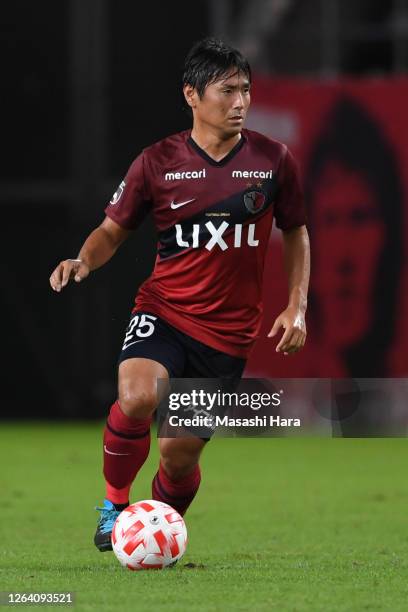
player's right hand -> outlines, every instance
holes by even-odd
[[[90,272],[89,265],[78,259],[68,259],[61,262],[55,269],[51,275],[49,280],[51,286],[54,291],[59,292],[66,286],[70,279],[74,279],[76,282],[80,282],[88,276]]]

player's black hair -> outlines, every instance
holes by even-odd
[[[185,60],[182,81],[183,86],[187,84],[193,86],[197,91],[200,98],[204,95],[205,88],[210,84],[216,82],[232,70],[238,73],[244,74],[251,83],[251,69],[248,60],[237,50],[217,38],[209,37],[195,43],[189,52]]]
[[[367,180],[377,197],[381,216],[386,228],[386,238],[377,265],[373,299],[373,325],[359,341],[346,349],[343,356],[350,375],[354,377],[380,377],[386,375],[386,363],[387,351],[395,333],[396,314],[403,261],[403,219],[402,214],[403,192],[395,154],[377,122],[372,118],[362,106],[350,98],[344,97],[335,104],[328,116],[325,129],[315,143],[306,172],[305,195],[309,219],[313,219],[314,192],[327,165],[330,161],[339,162],[349,169],[357,172]],[[312,284],[310,294],[311,317],[318,331],[319,325],[319,305]],[[313,220],[310,226],[311,243],[313,249]],[[329,257],[329,254],[318,253],[318,257]]]

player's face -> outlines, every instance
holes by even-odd
[[[250,84],[246,75],[239,73],[230,72],[231,74],[207,86],[201,99],[196,94],[195,101],[196,105],[193,109],[194,119],[211,129],[215,129],[228,137],[234,136],[240,132],[243,126],[250,102]]]
[[[375,308],[374,287],[379,260],[385,240],[385,226],[381,216],[377,197],[365,178],[339,164],[330,164],[323,174],[312,202],[313,238],[313,247],[317,255],[314,267],[314,286],[321,312],[320,326],[323,336],[329,344],[342,348],[357,342],[372,324],[372,318]]]

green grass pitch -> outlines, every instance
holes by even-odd
[[[203,477],[201,490],[186,516],[190,542],[185,556],[174,569],[152,572],[131,572],[122,568],[111,553],[99,554],[92,542],[97,515],[92,508],[103,500],[103,483],[100,470],[102,424],[2,424],[0,437],[1,477],[1,567],[0,591],[47,592],[75,591],[75,610],[80,611],[255,611],[319,611],[408,610],[408,447],[405,439],[325,439],[321,438],[215,439],[209,444],[202,459]],[[133,488],[132,501],[150,497],[150,483],[157,465],[157,447],[153,438],[152,452]]]

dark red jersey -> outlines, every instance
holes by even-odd
[[[105,211],[110,218],[124,228],[135,229],[148,212],[152,211],[158,234],[157,258],[151,275],[139,289],[135,307],[158,315],[175,327],[207,345],[234,356],[246,357],[258,334],[262,309],[262,280],[264,264],[273,218],[280,229],[287,230],[305,224],[305,210],[295,163],[286,146],[253,131],[243,129],[240,141],[220,162],[213,161],[192,139],[190,130],[171,136],[147,148],[136,158]]]

